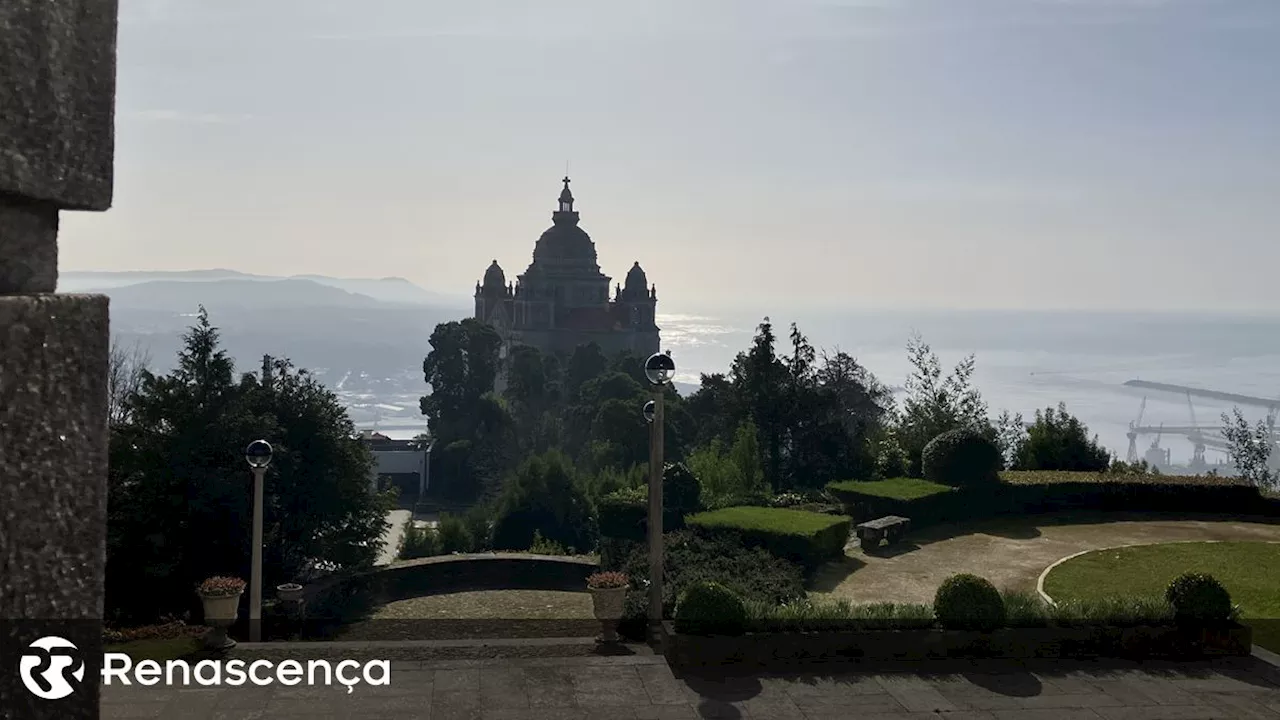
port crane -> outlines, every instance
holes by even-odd
[[[1146,454],[1147,461],[1158,467],[1167,467],[1169,463],[1169,451],[1159,448],[1159,440],[1165,432],[1186,437],[1193,445],[1192,469],[1199,472],[1209,467],[1204,455],[1207,449],[1226,451],[1231,447],[1222,434],[1223,427],[1199,425],[1194,408],[1193,397],[1202,397],[1246,406],[1267,408],[1266,423],[1274,439],[1276,417],[1280,412],[1280,400],[1237,394],[1184,386],[1135,380],[1129,380],[1125,386],[1185,395],[1191,424],[1186,426],[1142,426],[1148,398],[1144,395],[1137,419],[1130,423],[1127,435],[1129,442],[1127,462],[1137,462],[1138,456],[1136,440],[1139,435],[1155,435],[1155,439]]]

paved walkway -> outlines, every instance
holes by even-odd
[[[349,695],[344,687],[221,689],[103,688],[102,718],[180,718],[184,720],[244,720],[274,718],[330,720],[463,719],[489,720],[606,718],[612,720],[723,718],[775,718],[779,720],[1166,720],[1280,720],[1280,670],[1253,658],[1190,664],[1155,664],[1062,662],[1025,665],[987,661],[918,666],[915,672],[820,671],[803,674],[734,677],[674,678],[661,656],[628,656],[393,663],[389,686],[357,686]]]
[[[1038,575],[1053,562],[1073,553],[1122,545],[1195,540],[1280,541],[1280,525],[1225,521],[1146,519],[1081,524],[1077,513],[1069,524],[1050,516],[1033,517],[1029,520],[1007,519],[929,527],[910,534],[895,548],[880,555],[866,555],[853,543],[844,562],[829,564],[820,571],[811,588],[858,602],[886,601],[931,603],[938,586],[950,574],[968,572],[988,578],[998,587],[1034,591]]]
[[[374,565],[386,565],[398,560],[400,547],[403,541],[405,526],[412,516],[412,511],[404,509],[397,509],[387,512],[386,519],[389,524],[381,539],[381,551]]]

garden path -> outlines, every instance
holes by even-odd
[[[849,599],[861,603],[885,601],[931,603],[937,587],[950,574],[965,572],[988,578],[999,588],[1034,591],[1038,576],[1049,564],[1076,552],[1124,545],[1184,541],[1280,541],[1280,525],[1220,518],[1187,520],[1155,515],[1129,515],[1077,513],[1073,515],[1043,515],[939,525],[911,532],[892,548],[882,548],[879,555],[867,555],[853,538],[843,561],[829,563],[819,570],[810,586],[815,595]]]

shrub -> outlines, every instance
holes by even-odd
[[[760,548],[743,547],[735,538],[726,536],[710,537],[684,530],[664,534],[664,617],[671,617],[675,601],[686,588],[698,582],[716,582],[729,588],[746,600],[775,604],[789,602],[804,597],[803,577],[799,567]],[[627,559],[624,569],[637,589],[628,595],[627,614],[632,619],[646,617],[647,605],[645,588],[649,574],[647,546],[636,545]]]
[[[1003,626],[1006,621],[1006,607],[1000,594],[988,580],[971,574],[957,574],[946,579],[935,593],[934,608],[939,622],[946,628],[976,630],[988,632]]]
[[[777,604],[754,601],[747,602],[748,626],[752,631],[775,632],[794,632],[851,631],[926,629],[936,625],[932,608],[926,604],[892,603],[854,604],[845,599],[815,601],[809,598],[802,598],[792,602]]]
[[[598,520],[601,537],[638,542],[645,540],[647,529],[647,488],[637,487],[614,491],[601,498],[598,507]]]
[[[541,555],[562,556],[570,554],[563,546],[555,542],[542,537],[540,531],[535,530],[533,541],[528,549],[530,553]]]
[[[825,561],[843,556],[850,532],[851,522],[849,517],[781,508],[737,507],[697,514],[688,518],[689,525],[704,533],[736,535],[747,545],[760,546],[780,557],[807,568],[813,568]]]
[[[418,527],[412,519],[406,522],[399,558],[403,560],[407,560],[433,556],[441,554],[438,534],[433,527]]]
[[[676,530],[685,527],[685,517],[702,509],[701,500],[701,490],[697,479],[683,463],[669,463],[664,467],[663,484],[663,519],[664,529]]]
[[[440,554],[464,553],[472,552],[474,545],[473,540],[462,518],[442,512],[437,523],[436,533],[438,537]]]
[[[700,582],[692,585],[683,592],[675,613],[675,627],[677,632],[700,635],[736,635],[744,632],[747,622],[747,612],[742,598],[727,587],[715,582]]]
[[[1229,591],[1212,575],[1196,573],[1184,573],[1172,581],[1166,590],[1166,599],[1173,608],[1177,621],[1200,623],[1214,623],[1223,622],[1233,618],[1234,612]]]
[[[462,518],[467,535],[470,539],[470,552],[482,552],[491,549],[493,508],[488,503],[471,506]]]
[[[561,452],[553,451],[531,458],[509,477],[500,496],[493,531],[493,545],[495,549],[526,550],[532,545],[535,531],[539,531],[546,539],[572,549],[588,549],[595,546],[596,527],[589,503],[579,484],[575,480],[573,466]]]
[[[1103,625],[1123,627],[1150,625],[1167,625],[1174,617],[1172,606],[1161,596],[1118,595],[1098,598],[1070,599],[1059,602],[1056,607],[1050,609],[1050,613],[1056,624],[1064,626],[1090,626]]]
[[[591,574],[587,579],[587,584],[589,589],[620,589],[629,587],[629,578],[625,573],[614,571],[604,571]]]
[[[1109,453],[1100,446],[1096,436],[1090,439],[1085,425],[1067,412],[1065,404],[1060,404],[1057,409],[1051,408],[1036,411],[1036,419],[1014,452],[1016,467],[1022,470],[1046,470],[1102,472],[1106,470],[1110,462]]]
[[[925,479],[937,483],[954,487],[968,487],[991,484],[998,481],[1002,463],[1000,451],[992,440],[976,430],[966,429],[957,429],[942,433],[930,441],[925,447],[922,454],[922,471]]]

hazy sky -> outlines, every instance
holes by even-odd
[[[440,292],[469,293],[491,259],[498,258],[511,278],[528,264],[535,239],[547,227],[567,160],[584,227],[595,239],[604,271],[619,280],[637,258],[659,288],[660,310],[690,312],[714,305],[974,307],[1274,308],[1280,253],[1280,0],[333,0],[121,0],[116,203],[108,214],[69,214],[60,244],[63,270],[228,268],[274,274],[399,275]]]

